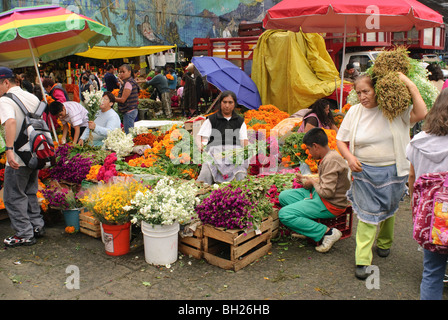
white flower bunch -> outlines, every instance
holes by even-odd
[[[103,94],[104,93],[100,90],[96,91],[85,91],[82,93],[85,99],[83,103],[85,108],[88,110],[88,117],[91,122],[95,119],[96,115],[100,109],[101,101]]]
[[[177,221],[181,224],[185,224],[189,222],[197,216],[195,209],[200,201],[196,196],[199,188],[194,184],[194,180],[182,183],[171,179],[166,176],[159,181],[155,187],[144,192],[137,192],[134,198],[131,202],[131,208],[125,208],[132,212],[132,223],[137,224],[143,221],[150,224],[157,225],[170,225]]]
[[[142,126],[137,126],[139,127],[135,127],[129,128],[129,133],[133,135],[134,137],[140,134],[147,133],[149,132],[149,128]]]
[[[123,132],[121,128],[117,128],[108,132],[107,138],[103,141],[103,148],[113,150],[116,154],[118,158],[122,158],[128,155],[132,152],[134,145],[133,138],[132,134],[127,134]]]
[[[427,111],[431,109],[439,93],[436,87],[429,81],[428,76],[429,72],[426,69],[418,60],[414,59],[410,59],[411,66],[411,70],[408,76],[412,82],[416,85],[427,107]]]

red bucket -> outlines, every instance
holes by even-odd
[[[128,253],[130,249],[130,229],[131,223],[129,222],[122,225],[112,225],[102,224],[103,230],[103,241],[105,245],[106,254],[113,256],[118,256],[123,255]]]

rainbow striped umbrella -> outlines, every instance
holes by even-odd
[[[94,20],[78,14],[58,6],[36,6],[16,8],[0,14],[0,65],[12,68],[31,66],[36,65],[36,57],[46,62],[87,50],[108,36],[112,34],[110,29]]]

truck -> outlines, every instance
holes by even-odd
[[[343,41],[344,37],[342,33],[320,33],[325,41],[327,50],[340,73],[344,73],[347,63],[353,63],[356,69],[362,73],[370,67],[379,53],[383,50],[399,45],[407,46],[412,58],[421,59],[438,52],[444,51],[445,45],[445,24],[437,27],[420,30],[413,29],[409,31],[397,32],[389,32],[349,33],[346,37],[345,64],[342,63]],[[249,75],[251,74],[252,67],[253,51],[257,44],[259,36],[264,32],[261,23],[239,24],[238,37],[228,38],[194,38],[193,43],[193,56],[211,56],[223,58],[232,62]],[[341,106],[337,103],[340,95],[339,87],[330,96],[326,97],[331,103],[333,108]],[[352,89],[352,85],[346,83],[343,88],[343,106],[348,95]],[[444,74],[448,79],[448,70],[444,70]]]

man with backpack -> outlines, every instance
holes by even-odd
[[[6,154],[7,160],[4,176],[3,198],[5,206],[11,222],[11,227],[16,231],[15,235],[9,237],[4,240],[5,245],[13,247],[24,245],[32,245],[36,243],[35,237],[41,236],[45,233],[44,226],[44,222],[36,194],[38,190],[38,174],[39,170],[28,167],[15,151],[14,144],[19,137],[19,133],[25,118],[25,115],[18,105],[11,98],[2,95],[6,93],[14,94],[23,104],[29,112],[35,112],[40,104],[38,98],[34,95],[21,89],[21,87],[16,85],[15,76],[10,68],[0,67],[0,120],[5,129]],[[24,148],[29,147],[28,143]]]

